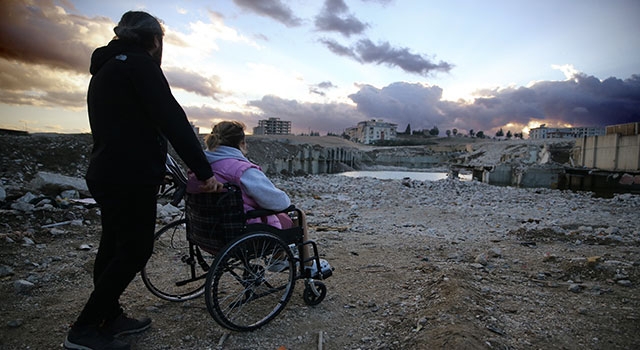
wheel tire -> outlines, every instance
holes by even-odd
[[[303,294],[303,299],[306,304],[310,306],[315,306],[322,302],[326,296],[327,292],[327,288],[325,284],[321,282],[315,281],[314,280],[314,284],[320,295],[316,295],[313,290],[310,284],[306,284]]]
[[[279,238],[273,234],[265,232],[253,232],[245,235],[230,243],[221,250],[208,274],[205,286],[205,298],[208,311],[219,324],[226,328],[237,331],[249,331],[254,330],[268,323],[284,309],[292,294],[295,282],[295,263],[293,255],[289,247]],[[276,262],[284,262],[283,269],[277,268]]]
[[[191,264],[187,261],[196,259],[190,255],[186,232],[186,219],[181,219],[169,223],[155,233],[153,252],[145,267],[141,272],[141,276],[145,285],[152,293],[160,298],[170,301],[184,301],[196,298],[203,294],[206,274],[213,260],[213,256],[203,251],[201,253],[207,265],[203,266],[196,261]],[[176,284],[182,281],[191,281],[180,285]]]

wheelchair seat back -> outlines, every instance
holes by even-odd
[[[190,241],[206,250],[214,252],[217,251],[227,243],[242,235],[246,232],[246,217],[243,204],[242,193],[238,185],[232,184],[225,184],[226,191],[218,193],[199,193],[197,194],[187,193],[185,197],[187,226],[187,237]]]

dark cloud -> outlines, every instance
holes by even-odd
[[[80,110],[86,107],[86,93],[78,91],[58,90],[50,90],[46,92],[42,91],[38,91],[38,93],[33,93],[33,91],[14,91],[12,90],[0,89],[0,102],[9,105],[16,105],[42,107],[61,107],[73,110]]]
[[[350,14],[344,14],[349,11],[347,6],[343,0],[326,0],[323,8],[319,15],[315,19],[316,30],[330,32],[337,32],[347,37],[356,34],[360,34],[364,32],[368,26],[368,24],[362,22],[354,16]]]
[[[59,10],[53,1],[41,1],[34,5],[30,5],[26,2],[15,0],[2,0],[0,4],[0,57],[9,60],[34,64],[39,64],[55,68],[60,68],[83,73],[87,73],[91,54],[94,48],[89,45],[86,40],[87,34],[113,27],[113,22],[105,17],[90,18],[69,14]]]
[[[370,40],[366,39],[358,42],[356,46],[356,50],[363,61],[381,64],[386,64],[390,66],[397,66],[408,72],[426,75],[433,71],[440,71],[447,72],[452,68],[451,64],[442,61],[436,64],[425,58],[419,55],[411,53],[408,48],[393,48],[387,41],[378,45],[373,44]]]
[[[190,120],[201,127],[201,132],[206,132],[205,129],[222,120],[238,120],[244,122],[249,130],[258,124],[258,121],[270,117],[275,117],[292,121],[292,131],[297,134],[310,132],[308,130],[323,132],[328,131],[340,133],[346,128],[356,124],[364,118],[353,106],[342,104],[327,104],[301,103],[297,101],[284,99],[274,96],[265,96],[260,100],[250,101],[248,105],[258,108],[260,112],[256,113],[225,111],[215,108],[204,106],[199,107],[187,106],[185,110]]]
[[[178,68],[172,67],[163,70],[167,78],[167,79],[172,87],[182,89],[186,91],[195,93],[201,96],[208,97],[218,100],[217,95],[223,94],[223,90],[219,87],[220,78],[216,76],[209,77],[205,77],[196,72],[186,70]]]
[[[328,131],[337,133],[341,133],[345,128],[353,126],[367,117],[351,106],[347,104],[337,103],[324,104],[318,103],[301,103],[295,100],[289,100],[270,95],[264,97],[260,100],[249,101],[248,105],[258,108],[263,111],[264,116],[260,118],[277,117],[283,120],[288,120],[292,121],[292,128],[295,133],[314,131]]]
[[[471,103],[445,101],[441,100],[442,89],[436,86],[426,86],[421,84],[395,83],[381,89],[368,85],[361,86],[358,92],[349,96],[357,105],[357,109],[369,119],[383,119],[399,124],[400,129],[409,123],[414,129],[432,128],[435,124],[441,131],[454,128],[461,130],[481,130],[491,133],[510,124],[514,132],[518,132],[530,123],[536,121],[558,126],[566,125],[581,126],[602,126],[640,121],[640,75],[635,75],[625,80],[609,78],[602,81],[592,76],[578,74],[565,81],[544,81],[525,87],[478,91],[483,96],[477,98]]]
[[[409,73],[427,76],[435,71],[448,72],[453,68],[452,64],[442,61],[435,63],[428,59],[420,55],[412,53],[408,48],[393,48],[387,41],[376,45],[368,39],[359,40],[354,47],[350,48],[342,45],[330,39],[324,39],[320,41],[335,54],[352,58],[360,62],[366,63],[385,64],[392,67],[398,67]]]
[[[18,62],[11,62],[0,58],[0,103],[10,105],[23,105],[45,107],[60,107],[72,109],[81,109],[86,107],[86,88],[78,90],[74,80],[78,79],[81,74],[61,70],[42,65],[29,64]]]
[[[635,75],[625,80],[612,77],[601,81],[597,78],[579,72],[570,79],[563,81],[545,81],[536,83],[529,87],[512,88],[496,91],[482,91],[489,97],[477,98],[474,104],[469,109],[476,113],[476,117],[484,122],[500,120],[505,124],[509,122],[526,125],[530,120],[548,120],[553,124],[561,125],[566,124],[578,126],[602,126],[640,121],[640,75]]]
[[[362,85],[357,93],[348,96],[357,106],[357,110],[370,119],[381,119],[402,125],[411,124],[414,129],[430,127],[444,123],[446,116],[438,108],[442,95],[442,89],[437,86],[426,86],[418,83],[414,84],[402,82],[397,82],[381,89],[376,88],[370,85]]]
[[[472,102],[442,100],[442,88],[419,83],[396,82],[380,89],[368,84],[360,85],[357,92],[349,96],[356,106],[340,103],[305,103],[270,95],[258,100],[250,101],[247,105],[260,111],[255,113],[228,112],[206,107],[186,107],[189,117],[198,121],[199,125],[210,125],[214,120],[229,119],[241,120],[251,127],[257,125],[258,121],[272,116],[291,121],[294,133],[313,131],[339,133],[363,120],[380,119],[398,124],[401,131],[410,123],[413,130],[439,128],[443,137],[446,130],[458,129],[463,134],[469,130],[482,131],[491,137],[500,128],[518,133],[531,122],[545,123],[550,126],[602,126],[640,121],[640,75],[634,75],[627,79],[609,78],[602,81],[592,76],[578,74],[565,81],[544,81],[525,87],[478,91],[483,95]],[[320,91],[334,86],[329,82],[323,82],[313,86]]]
[[[67,13],[55,7],[53,2],[43,1],[33,5],[13,0],[0,2],[0,80],[0,102],[12,105],[52,106],[75,109],[86,107],[86,85],[79,90],[77,84],[74,80],[79,76],[89,76],[88,70],[91,53],[96,47],[86,42],[90,39],[98,40],[109,39],[113,34],[112,29],[114,24],[109,18],[87,18]],[[194,72],[169,67],[164,69],[166,75],[173,87],[216,99],[223,92],[219,85],[219,77],[206,77]],[[169,34],[165,40],[176,45],[185,45],[178,36]]]
[[[337,55],[348,57],[363,63],[385,64],[391,67],[398,67],[409,73],[427,76],[431,73],[437,71],[448,72],[453,68],[452,64],[442,61],[435,63],[421,55],[413,53],[407,48],[394,48],[387,42],[382,42],[377,45],[368,39],[362,39],[358,41],[351,47],[344,46],[332,39],[321,39],[320,42]],[[315,20],[316,29],[320,31],[336,31],[349,38],[352,34],[361,34],[367,29],[368,25],[360,21],[354,16],[348,13],[349,9],[343,0],[325,0],[323,8]],[[389,1],[377,1],[384,5]]]
[[[334,85],[329,81],[325,81],[318,84],[317,85],[319,88],[326,89],[337,87]]]
[[[282,23],[288,27],[293,27],[301,25],[301,19],[294,15],[291,9],[285,5],[281,0],[262,0],[258,1],[252,0],[234,0],[234,3],[238,6],[262,16],[270,18]]]
[[[314,93],[323,96],[327,94],[323,91],[336,87],[329,81],[325,81],[318,84],[312,85],[308,88],[310,93]]]
[[[321,39],[320,42],[326,46],[329,50],[338,55],[348,57],[358,61],[363,62],[354,51],[354,50],[348,47],[342,45],[331,39]]]

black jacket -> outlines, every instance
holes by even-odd
[[[205,180],[213,175],[199,142],[183,110],[173,96],[167,81],[160,67],[144,49],[115,39],[104,47],[96,49],[92,55],[90,71],[92,76],[87,95],[89,119],[94,143],[86,179],[113,184],[161,184],[164,178],[168,139],[181,158],[200,180]]]

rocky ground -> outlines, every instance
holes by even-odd
[[[215,323],[207,311],[203,298],[181,303],[169,303],[154,297],[137,277],[121,299],[131,314],[152,316],[153,325],[147,332],[127,337],[134,349],[550,349],[640,349],[640,222],[638,218],[640,196],[622,193],[611,198],[598,198],[589,193],[490,186],[482,183],[447,180],[428,182],[347,178],[336,174],[273,179],[276,184],[290,194],[294,203],[307,212],[311,237],[318,242],[321,253],[335,268],[334,275],[325,281],[328,288],[327,298],[314,308],[305,305],[301,297],[304,285],[299,281],[293,296],[283,313],[265,327],[250,333],[229,332]],[[28,188],[37,171],[47,171],[80,178],[86,168],[89,135],[62,136],[1,136],[0,172],[0,272],[0,349],[59,349],[67,331],[91,291],[91,269],[99,241],[99,211],[94,207]],[[175,215],[162,209],[159,224]]]

